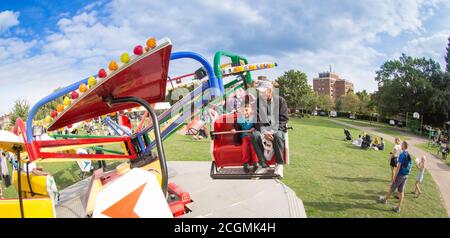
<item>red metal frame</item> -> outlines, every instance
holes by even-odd
[[[136,132],[140,132],[144,125],[149,113],[147,112],[149,111],[145,111],[144,115],[143,115],[141,120],[136,130]]]
[[[17,118],[14,128],[13,127],[12,132],[19,136],[21,133],[25,146],[25,147],[29,156],[29,159],[32,161],[37,159],[37,149],[33,144],[29,143],[28,142],[26,134],[25,124],[21,118]]]
[[[188,74],[176,77],[170,79],[170,81],[177,81],[183,78],[190,77],[190,76],[194,76],[196,74],[194,73],[190,73]]]
[[[69,139],[63,140],[41,141],[34,141],[33,144],[34,147],[38,148],[37,154],[38,158],[47,159],[56,158],[90,159],[94,160],[99,159],[136,159],[137,155],[129,137],[118,137],[116,138],[103,138],[81,139],[73,140]],[[113,142],[119,143],[123,142],[127,144],[130,151],[130,155],[119,155],[97,154],[78,154],[46,152],[41,152],[41,148],[48,148],[64,146],[81,145],[86,145],[102,143],[115,143]]]
[[[21,135],[23,139],[25,147],[29,156],[29,160],[32,161],[39,159],[52,159],[50,158],[58,159],[62,158],[83,159],[90,159],[94,160],[101,159],[137,159],[137,154],[135,150],[129,137],[105,138],[77,139],[52,140],[44,141],[33,141],[32,143],[28,143],[28,140],[25,133],[25,125],[22,119],[18,118],[14,127],[12,130],[13,133],[19,136]],[[86,145],[102,143],[122,143],[122,142],[127,144],[130,154],[131,155],[119,155],[97,154],[75,154],[65,153],[41,152],[41,148],[48,148],[64,146],[81,145]]]
[[[130,138],[126,137],[115,137],[113,138],[99,138],[79,139],[75,139],[77,140],[71,139],[56,140],[40,141],[35,141],[33,142],[36,146],[41,147],[57,147],[61,146],[82,145],[94,144],[103,143],[108,143],[123,142],[127,142],[131,140]]]
[[[188,193],[184,191],[177,185],[173,183],[169,183],[168,186],[168,190],[169,194],[175,195],[177,198],[177,200],[169,202],[169,207],[174,217],[179,217],[185,214],[186,212],[186,205],[192,202],[189,193]]]

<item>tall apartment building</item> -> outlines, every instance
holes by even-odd
[[[319,73],[319,77],[313,79],[313,90],[321,94],[325,94],[331,96],[335,100],[341,96],[346,95],[351,89],[353,92],[353,83],[347,80],[340,78],[337,74],[329,72],[325,72],[323,73]]]

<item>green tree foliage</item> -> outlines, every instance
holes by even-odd
[[[51,111],[56,110],[57,105],[59,104],[63,104],[63,102],[64,96],[57,98],[57,99],[50,102],[41,107],[37,112],[34,119],[37,120],[41,120],[50,115]],[[52,91],[55,92],[56,92],[62,89],[61,87],[54,90]],[[69,95],[65,95],[68,96],[69,98],[71,97],[70,94]]]
[[[424,115],[427,122],[433,123],[438,125],[443,122],[450,120],[450,73],[446,72],[446,73],[442,72],[430,78],[432,86],[430,96],[426,102]]]
[[[448,76],[440,71],[440,67],[438,63],[431,59],[419,58],[413,58],[404,54],[397,60],[392,60],[385,62],[377,72],[375,80],[379,83],[379,91],[373,96],[380,114],[386,116],[396,116],[398,113],[417,112],[424,116],[424,122],[437,123],[448,119],[448,101],[445,97],[450,89],[449,85]]]
[[[356,95],[358,97],[359,101],[357,112],[362,113],[360,114],[370,115],[370,114],[375,112],[375,106],[372,102],[372,95],[366,92],[368,91],[364,90],[363,91],[357,92]]]
[[[350,92],[346,95],[342,96],[337,99],[336,104],[336,109],[341,112],[356,112],[359,110],[360,106],[360,101],[358,97],[352,92]]]
[[[10,120],[9,127],[14,127],[15,124],[17,119],[20,118],[25,122],[27,119],[30,108],[30,106],[27,100],[23,99],[17,99],[16,101],[15,99],[14,105],[10,111],[10,115],[9,116]]]
[[[311,86],[307,83],[307,75],[300,71],[294,70],[290,70],[286,72],[285,71],[284,75],[279,77],[276,81],[279,85],[280,91],[280,95],[286,99],[288,106],[293,109],[304,109],[311,110],[314,106],[316,98]]]
[[[318,94],[317,97],[317,107],[324,111],[330,112],[335,106],[333,99],[332,100],[331,96],[324,94]]]

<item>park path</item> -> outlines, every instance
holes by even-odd
[[[409,139],[407,140],[409,144],[409,152],[415,157],[419,157],[425,155],[427,158],[426,168],[438,186],[446,208],[448,214],[450,217],[450,167],[441,160],[434,155],[415,146],[415,145],[419,144],[428,143],[427,139],[411,134],[405,134]],[[352,127],[383,138],[393,143],[395,138],[394,136],[393,136],[376,131],[374,127],[365,127],[357,126],[337,120],[329,119],[331,121],[335,123],[343,125],[347,127]]]

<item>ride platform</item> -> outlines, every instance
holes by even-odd
[[[193,211],[186,214],[182,217],[191,218],[221,218],[234,217],[257,218],[306,218],[306,213],[301,199],[297,197],[294,191],[277,179],[226,180],[215,180],[209,177],[210,162],[169,162],[169,177],[171,181],[177,184],[182,188],[190,193],[193,203],[189,204],[189,209]],[[56,208],[57,217],[85,217],[83,203],[87,188],[88,178],[61,191],[61,202]]]

